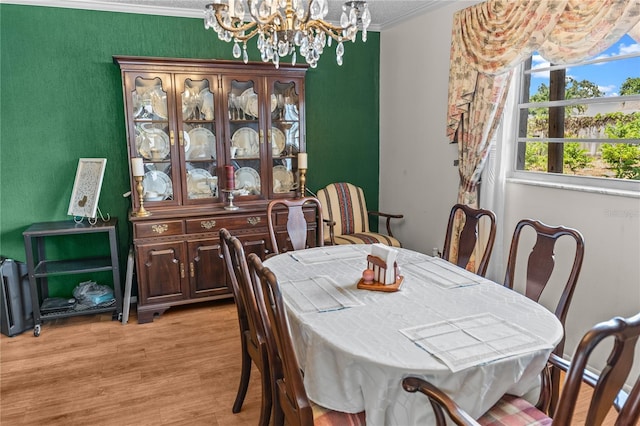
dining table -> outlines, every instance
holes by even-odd
[[[517,292],[436,257],[405,248],[394,248],[398,275],[402,277],[402,284],[394,291],[361,290],[357,285],[368,265],[367,256],[371,254],[373,245],[336,245],[287,252],[270,257],[263,263],[276,275],[286,307],[289,327],[299,365],[304,374],[304,386],[310,400],[329,409],[352,413],[365,411],[367,425],[434,425],[432,409],[425,395],[405,392],[401,380],[409,375],[424,378],[445,391],[464,409],[474,417],[481,416],[506,393],[517,395],[535,394],[541,372],[551,352],[563,337],[563,326],[551,311]]]

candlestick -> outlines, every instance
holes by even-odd
[[[299,152],[298,155],[298,163],[300,191],[300,197],[305,197],[306,181],[306,173],[308,165],[307,160],[307,152]]]
[[[131,159],[132,172],[133,176],[144,176],[144,168],[143,159],[139,157],[135,158]]]
[[[139,205],[139,209],[131,214],[134,216],[139,217],[144,217],[149,216],[152,214],[144,208],[143,193],[144,189],[142,183],[144,176],[134,176],[134,178],[137,183],[136,187],[136,191],[138,195]]]
[[[228,193],[228,203],[229,204],[224,207],[225,210],[237,210],[240,208],[239,207],[233,204],[234,194],[232,193],[236,190],[233,190],[226,189],[222,191]]]
[[[298,154],[298,168],[301,169],[306,169],[308,168],[307,161],[307,154],[306,152],[302,152]]]

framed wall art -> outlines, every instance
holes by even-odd
[[[67,215],[81,218],[86,217],[90,219],[96,219],[96,213],[98,209],[98,203],[106,165],[107,158],[80,158],[79,160]]]

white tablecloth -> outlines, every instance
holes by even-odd
[[[430,405],[424,395],[406,393],[401,386],[402,379],[410,375],[420,376],[434,383],[450,395],[473,416],[479,416],[487,410],[506,392],[522,395],[538,385],[538,375],[551,351],[562,337],[563,327],[553,314],[540,305],[513,291],[435,258],[405,249],[399,249],[398,265],[405,280],[400,291],[391,293],[356,289],[356,285],[366,267],[370,246],[355,245],[347,247],[356,254],[344,252],[346,246],[335,246],[340,256],[331,255],[332,246],[273,256],[264,263],[276,274],[287,302],[287,289],[298,282],[320,277],[325,288],[330,281],[351,299],[360,302],[342,308],[317,311],[296,310],[293,304],[287,303],[289,322],[300,367],[304,370],[304,382],[309,398],[322,406],[345,412],[359,412],[365,409],[367,425],[427,425],[433,423]],[[463,318],[488,313],[502,320],[512,328],[524,330],[539,346],[527,351],[453,372],[444,362],[409,338],[405,330],[413,327],[459,321]],[[326,258],[318,254],[326,252]]]

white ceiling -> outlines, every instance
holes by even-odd
[[[189,17],[203,17],[203,12],[206,4],[210,3],[214,0],[0,0],[0,3],[7,3],[96,10],[116,11],[134,13]],[[381,31],[416,15],[422,14],[458,0],[368,0],[372,20],[370,30]],[[347,0],[329,0],[329,13],[326,20],[338,24],[341,12],[341,6]]]

